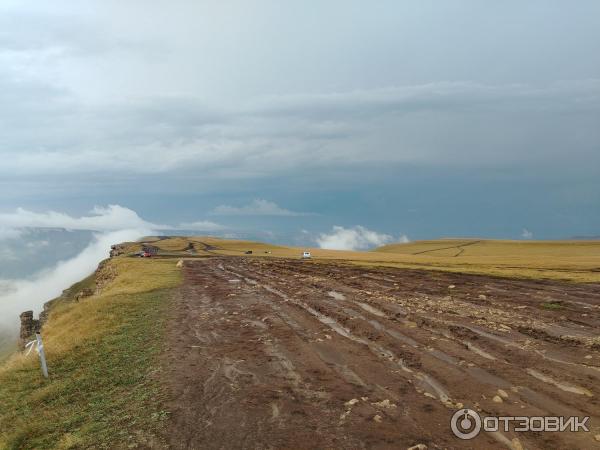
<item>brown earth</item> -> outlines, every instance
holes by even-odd
[[[600,285],[528,281],[459,274],[383,268],[363,268],[335,263],[232,257],[213,257],[184,262],[184,284],[178,293],[168,333],[168,350],[164,356],[163,378],[171,398],[166,408],[172,413],[166,439],[172,449],[292,449],[335,448],[404,449],[420,444],[430,448],[517,448],[587,449],[600,447],[594,436],[600,434]],[[457,439],[450,430],[450,417],[464,405],[486,415],[521,416],[568,415],[589,416],[590,433],[513,432],[483,433],[469,442]]]

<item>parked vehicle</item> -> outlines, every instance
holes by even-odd
[[[310,259],[311,257],[311,253],[308,251],[304,251],[302,257],[304,259]]]
[[[246,254],[251,254],[254,252],[251,250],[249,250],[244,253]]]

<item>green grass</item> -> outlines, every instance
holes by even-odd
[[[559,310],[563,309],[563,305],[561,303],[555,302],[544,302],[546,303],[542,303],[541,306],[543,309],[550,310]]]
[[[36,356],[16,356],[0,370],[0,449],[129,448],[146,447],[160,439],[160,431],[167,413],[160,409],[162,396],[157,375],[159,356],[163,340],[164,323],[172,290],[179,282],[179,274],[173,261],[115,261],[110,262],[118,267],[119,274],[114,282],[129,293],[118,293],[108,285],[107,291],[78,303],[68,302],[56,305],[44,330],[50,375],[49,381],[42,378]]]

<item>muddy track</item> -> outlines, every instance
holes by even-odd
[[[421,443],[431,448],[595,448],[594,435],[600,433],[600,351],[598,337],[600,326],[600,286],[539,281],[519,281],[479,276],[396,269],[371,269],[300,261],[231,257],[216,257],[185,262],[185,281],[175,301],[163,374],[171,398],[167,407],[172,413],[167,437],[171,448],[349,448],[407,448]],[[464,405],[487,415],[567,415],[590,416],[591,433],[483,433],[472,441],[461,441],[452,435],[448,424],[453,413]]]

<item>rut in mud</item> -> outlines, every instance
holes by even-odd
[[[433,448],[593,448],[600,425],[600,286],[541,281],[522,281],[470,275],[395,269],[370,269],[332,263],[235,257],[215,257],[184,262],[184,283],[175,302],[163,375],[171,397],[167,408],[172,412],[168,437],[171,448],[407,448],[421,443]],[[450,430],[450,419],[455,410],[465,406],[487,415],[530,416],[549,415],[590,416],[591,433],[483,433],[473,441],[459,441]]]

